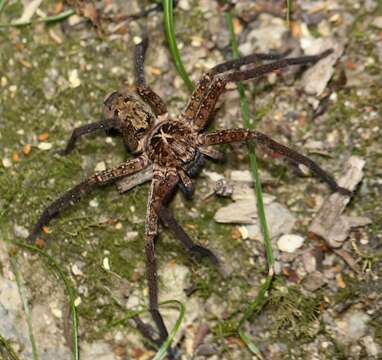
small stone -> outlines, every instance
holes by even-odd
[[[216,181],[214,189],[216,195],[227,197],[231,196],[233,192],[233,186],[224,178],[217,181]]]
[[[178,4],[178,7],[183,10],[185,11],[189,11],[191,9],[190,5],[189,0],[180,0]]]
[[[141,43],[142,42],[142,38],[138,36],[134,36],[133,39],[134,44],[137,45]]]
[[[16,237],[24,238],[24,239],[28,237],[29,236],[29,232],[25,227],[15,224],[14,227],[14,233]]]
[[[350,344],[360,339],[366,333],[368,328],[367,324],[370,318],[367,314],[359,310],[351,310],[346,313],[344,317],[336,321],[337,328],[336,330],[338,334],[337,339],[340,342],[346,344]]]
[[[291,253],[293,252],[302,246],[304,242],[304,238],[298,235],[290,234],[286,234],[281,236],[277,242],[277,244],[278,248],[282,251]]]
[[[7,86],[8,82],[7,78],[4,76],[2,76],[0,82],[2,87],[3,87]]]
[[[314,255],[313,253],[312,255],[312,251],[310,251],[305,253],[304,253],[302,257],[303,262],[306,272],[310,273],[315,271],[317,267],[317,261]]]
[[[72,88],[76,88],[80,86],[81,85],[81,81],[78,74],[78,70],[76,69],[72,69],[74,70],[69,70],[68,75],[69,86]]]
[[[46,142],[43,142],[39,143],[37,147],[41,150],[45,150],[43,151],[49,150],[53,147],[52,143]]]
[[[60,309],[56,308],[51,308],[51,311],[53,315],[57,318],[62,318],[62,311]]]
[[[73,274],[73,275],[78,276],[84,276],[84,275],[81,269],[77,263],[76,263],[72,266],[71,270]]]
[[[243,239],[247,239],[249,234],[248,230],[245,226],[241,226],[239,227],[239,231],[241,235],[241,236]]]
[[[97,172],[106,170],[106,165],[104,161],[100,161],[102,162],[97,163],[94,169],[96,173]]]
[[[97,199],[92,199],[89,203],[90,206],[96,208],[99,206],[99,203]]]
[[[362,341],[365,347],[368,354],[369,358],[373,358],[377,359],[381,352],[381,346],[377,343],[374,340],[372,336],[369,335],[362,338]]]
[[[373,26],[378,28],[381,29],[382,29],[382,16],[379,16],[375,18],[372,23]]]
[[[2,163],[4,167],[5,168],[10,168],[12,165],[12,161],[8,158],[4,158],[2,159]]]
[[[77,297],[74,302],[74,306],[77,307],[81,304],[82,301],[80,297]]]
[[[326,281],[322,273],[318,271],[314,271],[305,278],[302,284],[305,289],[309,291],[313,292],[325,285]]]
[[[103,260],[103,268],[108,271],[110,271],[110,267],[109,258],[107,257],[106,256]]]

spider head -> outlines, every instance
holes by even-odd
[[[117,121],[117,126],[122,133],[125,144],[132,153],[142,150],[143,139],[155,122],[155,117],[150,108],[134,94],[129,92],[113,92],[105,98],[103,113],[105,119]]]

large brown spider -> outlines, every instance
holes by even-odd
[[[214,145],[252,140],[295,163],[307,166],[315,176],[327,183],[332,190],[348,195],[350,191],[339,186],[333,178],[311,159],[275,141],[266,135],[255,130],[243,129],[229,129],[206,133],[206,127],[220,95],[224,92],[228,83],[252,79],[292,65],[312,64],[329,55],[332,51],[328,50],[317,55],[292,58],[285,58],[285,55],[254,54],[219,64],[202,76],[186,106],[176,119],[169,118],[165,102],[145,83],[144,68],[144,57],[148,44],[147,37],[135,48],[134,56],[135,68],[135,89],[115,92],[108,96],[104,102],[103,120],[75,128],[63,154],[68,154],[74,147],[77,140],[82,136],[100,129],[107,131],[116,131],[121,134],[126,148],[137,157],[113,168],[98,172],[71,189],[49,205],[43,212],[29,237],[29,241],[34,241],[44,226],[61,211],[81,198],[95,187],[112,183],[146,169],[152,165],[153,171],[150,194],[148,198],[145,231],[145,250],[146,254],[150,312],[159,332],[159,338],[156,342],[160,344],[167,338],[168,332],[158,308],[158,296],[157,271],[154,239],[158,232],[158,217],[170,227],[188,250],[216,259],[212,252],[192,242],[177,223],[165,205],[178,185],[185,194],[191,195],[194,190],[192,178],[200,169],[204,156],[215,159],[221,157],[221,153],[209,146]],[[138,327],[144,332],[149,333],[148,326],[137,320]],[[271,61],[262,65],[252,66],[260,61]]]

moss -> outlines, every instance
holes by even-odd
[[[311,296],[307,296],[303,294],[299,286],[295,285],[286,285],[281,279],[277,279],[269,298],[268,311],[272,310],[272,317],[274,321],[274,329],[278,334],[278,338],[286,338],[292,342],[296,339],[305,340],[313,337],[317,332],[317,323],[320,317],[321,311],[321,305],[323,301],[323,296],[321,293]]]

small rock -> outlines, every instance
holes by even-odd
[[[25,227],[15,224],[14,227],[14,233],[16,237],[24,238],[25,239],[29,236],[29,232]]]
[[[60,319],[61,317],[62,319],[62,315],[63,315],[61,310],[55,307],[52,307],[51,310],[52,313],[55,317]]]
[[[215,344],[201,344],[197,349],[196,355],[201,356],[205,356],[209,357],[217,353],[217,348]]]
[[[362,341],[368,354],[369,358],[373,358],[377,359],[379,357],[377,356],[381,354],[381,348],[379,344],[375,342],[372,336],[369,335],[362,338]]]
[[[89,203],[90,206],[96,208],[99,206],[99,203],[97,199],[92,199]]]
[[[4,167],[5,168],[10,168],[12,165],[12,161],[8,158],[4,158],[2,159],[2,163]]]
[[[317,290],[326,284],[326,281],[322,273],[318,271],[314,271],[305,278],[302,284],[305,289],[309,291],[313,292]]]
[[[231,196],[233,192],[233,188],[232,184],[227,181],[225,178],[218,180],[215,184],[214,190],[216,195],[227,197]]]
[[[302,41],[302,47],[306,50],[306,54],[317,54],[327,49],[331,48],[334,50],[332,54],[322,59],[305,71],[301,80],[301,85],[305,92],[311,95],[319,96],[325,90],[326,86],[334,72],[334,66],[338,59],[342,54],[344,50],[344,44],[340,43],[337,39],[329,38],[324,39],[320,38],[318,39],[310,39],[309,43],[305,43],[305,49]]]
[[[40,142],[37,147],[41,150],[49,150],[53,147],[52,143],[46,142]]]
[[[100,161],[102,162],[97,163],[94,169],[96,173],[97,172],[106,170],[106,165],[104,161]]]
[[[69,70],[68,75],[69,86],[72,88],[76,88],[81,85],[81,81],[78,74],[78,70],[76,69],[72,69],[74,70]]]
[[[189,11],[191,9],[190,5],[189,0],[180,0],[178,4],[178,7],[183,10],[185,11]]]
[[[372,23],[373,26],[378,28],[381,29],[382,29],[382,16],[379,16],[375,18]]]
[[[103,261],[102,265],[105,270],[110,271],[110,264],[108,256],[107,258],[106,256],[103,260]]]
[[[304,238],[298,235],[290,234],[286,234],[282,236],[281,236],[277,242],[277,245],[280,250],[286,252],[292,253],[303,245],[304,241]]]
[[[84,274],[81,269],[80,266],[80,264],[76,263],[71,267],[71,270],[73,274],[73,275],[78,276],[84,276]]]
[[[305,270],[309,273],[316,271],[317,267],[317,261],[313,253],[310,251],[303,254],[302,258]]]
[[[367,331],[367,324],[370,318],[367,314],[359,310],[349,310],[345,315],[345,316],[338,320],[336,320],[337,329],[336,330],[338,334],[337,339],[340,342],[346,344],[350,344],[360,339]]]

